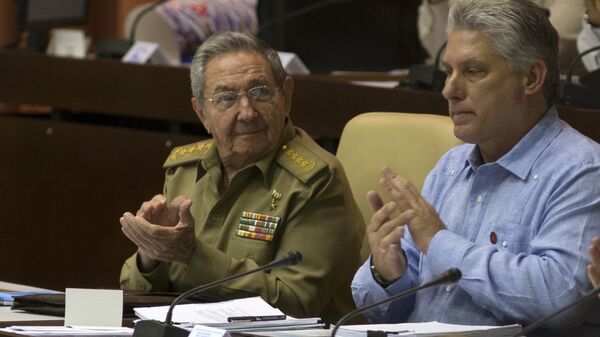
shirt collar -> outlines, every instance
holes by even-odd
[[[533,165],[539,156],[561,130],[561,126],[558,122],[558,114],[555,106],[552,106],[541,120],[507,153],[498,160],[496,164],[504,168],[515,175],[524,180],[530,172]],[[483,163],[479,150],[477,146],[474,146],[469,156],[468,161],[471,166],[474,170]]]

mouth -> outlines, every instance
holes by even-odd
[[[249,135],[253,135],[257,134],[262,133],[265,131],[265,128],[261,127],[249,128],[246,127],[242,128],[236,129],[234,135],[239,136]]]
[[[451,109],[449,114],[451,118],[455,125],[465,123],[469,121],[470,119],[475,117],[475,113],[473,111],[463,110],[453,109],[452,111]]]

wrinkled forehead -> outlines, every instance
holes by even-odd
[[[273,84],[275,81],[273,71],[268,60],[264,55],[251,51],[242,50],[220,54],[213,57],[208,61],[205,67],[205,87],[208,88],[212,86],[222,84],[222,82],[234,82],[255,81],[261,78]]]

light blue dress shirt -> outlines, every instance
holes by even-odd
[[[437,233],[430,243],[427,255],[420,253],[412,242],[408,230],[401,243],[409,262],[408,273],[384,290],[373,280],[368,261],[357,271],[352,284],[353,295],[357,306],[364,306],[423,283],[452,267],[460,268],[463,276],[459,283],[425,290],[412,297],[375,308],[365,315],[372,323],[437,321],[449,323],[495,325],[532,322],[577,299],[591,287],[585,270],[588,263],[587,248],[594,235],[600,235],[600,145],[582,135],[558,118],[554,106],[511,150],[496,162],[483,164],[477,146],[470,144],[461,145],[446,153],[426,179],[422,194],[434,207],[447,228]],[[552,329],[573,328],[583,319],[581,312],[572,312],[548,325]]]

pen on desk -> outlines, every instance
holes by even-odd
[[[280,320],[284,320],[286,319],[286,315],[267,315],[265,316],[240,316],[228,317],[227,320],[229,322],[246,322],[263,321]]]

